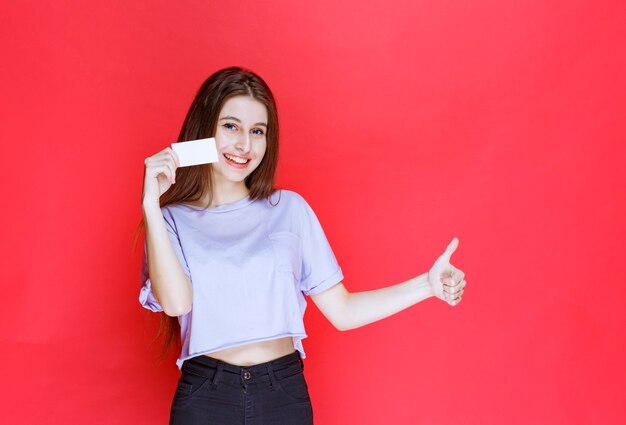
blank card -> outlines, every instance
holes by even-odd
[[[197,165],[209,163],[218,162],[218,156],[214,137],[190,141],[173,143],[171,144],[172,148],[177,154],[179,158],[180,167]]]

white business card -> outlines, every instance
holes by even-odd
[[[214,138],[207,138],[190,141],[171,143],[172,148],[177,154],[179,158],[180,167],[197,165],[209,163],[218,162],[218,155]]]

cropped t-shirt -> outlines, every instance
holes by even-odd
[[[248,196],[238,201],[207,209],[183,203],[172,204],[161,208],[171,243],[183,269],[191,281],[193,290],[192,308],[189,313],[178,317],[181,330],[182,350],[176,363],[180,369],[187,358],[249,343],[291,336],[294,347],[305,358],[302,340],[307,337],[304,326],[303,318],[307,303],[305,295],[318,294],[342,281],[343,275],[318,219],[304,198],[293,191],[282,189],[273,193],[270,199],[253,200]],[[144,240],[144,249],[139,300],[143,307],[156,312],[163,311],[152,292],[146,256],[146,244]]]

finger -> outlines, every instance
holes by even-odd
[[[457,282],[453,277],[447,277],[442,280],[443,287],[446,288],[453,288],[457,286],[461,282]]]
[[[445,301],[448,301],[447,297],[450,295],[445,289],[444,290],[443,289],[437,297]]]
[[[457,285],[456,287],[450,288],[444,288],[443,292],[444,291],[447,294],[453,297],[454,297],[458,296],[464,292],[463,285]]]
[[[167,164],[171,171],[171,177],[170,181],[173,185],[175,183],[176,167],[177,169],[176,162],[176,158],[174,157],[174,153],[173,149],[169,148],[168,147],[166,152],[167,156]]]
[[[172,150],[170,149],[172,148],[166,148],[161,151],[155,154],[148,158],[149,159],[155,161],[157,161],[165,159],[169,157],[168,149]]]
[[[449,263],[450,256],[451,258],[452,253],[454,253],[458,246],[459,242],[458,238],[454,237],[452,241],[451,241],[442,255],[442,257],[446,259]]]
[[[444,290],[444,292],[443,293],[446,298],[446,301],[452,301],[462,295],[462,290],[453,290],[455,291],[449,290]]]
[[[442,286],[445,288],[452,288],[456,290],[460,289],[458,288],[464,288],[466,284],[467,286],[467,281],[464,279],[458,282],[456,282],[451,278]]]
[[[179,158],[177,152],[170,148],[168,151],[170,155],[174,161],[176,168],[180,167],[180,163]]]
[[[462,293],[457,293],[457,294],[447,296],[449,297],[447,301],[450,303],[459,303],[462,297]]]
[[[454,298],[456,299],[452,299],[448,301],[448,304],[452,305],[450,306],[454,306],[456,305],[460,302],[460,298]]]
[[[171,156],[167,155],[166,157],[162,159],[151,164],[152,167],[158,166],[162,166],[166,167],[169,171],[169,173],[167,174],[169,182],[173,184],[175,183],[175,166],[174,161]]]
[[[175,165],[174,160],[170,158],[170,159],[167,164],[167,165],[170,170],[171,174],[171,178],[170,180],[173,185],[175,182]]]
[[[154,177],[158,178],[159,175],[162,174],[170,181],[171,181],[171,171],[169,167],[165,164],[161,165],[157,166],[151,167]]]
[[[171,162],[171,159],[168,157],[163,157],[161,158],[153,159],[150,161],[149,161],[147,165],[150,167],[165,165],[169,162]]]
[[[460,283],[464,278],[465,276],[464,272],[461,271],[461,270],[454,268],[452,274],[452,278],[455,283],[456,284]]]
[[[172,168],[171,159],[168,158],[153,162],[153,163],[149,164],[148,169],[150,172],[150,174],[156,177],[159,174],[164,172],[162,171],[166,169],[168,170],[167,174],[168,180],[172,180]]]

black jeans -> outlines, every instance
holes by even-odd
[[[313,413],[307,385],[303,372],[304,364],[297,350],[290,354],[267,362],[249,366],[240,366],[231,364],[203,355],[185,361],[172,404],[170,418],[170,425],[198,425],[313,425]]]

